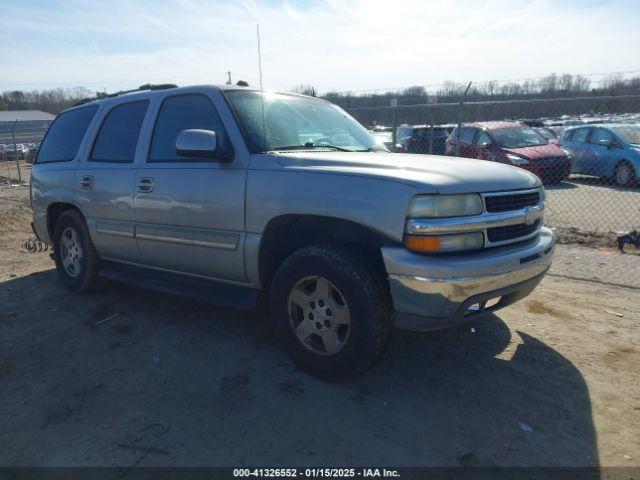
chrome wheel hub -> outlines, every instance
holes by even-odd
[[[319,276],[311,276],[299,280],[291,291],[288,299],[290,324],[298,340],[308,349],[319,355],[332,355],[338,353],[346,345],[351,329],[351,322],[349,309],[341,292],[326,278]]]
[[[74,278],[81,274],[81,261],[83,254],[78,235],[76,231],[73,228],[69,227],[64,230],[60,239],[60,256],[63,267],[68,275]]]

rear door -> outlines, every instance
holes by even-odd
[[[104,114],[102,122],[86,160],[82,162],[76,179],[76,201],[85,215],[91,236],[101,257],[112,260],[137,262],[139,258],[134,235],[134,225],[133,196],[135,177],[135,169],[134,160],[142,126],[150,103],[147,99],[112,104]]]
[[[463,127],[462,130],[460,140],[460,147],[459,156],[469,158],[478,158],[477,150],[474,144],[475,137],[478,129],[471,127]]]
[[[613,133],[607,129],[600,127],[595,127],[591,133],[590,144],[595,154],[595,161],[593,167],[593,174],[601,177],[612,176],[621,151],[619,148],[616,148],[616,139]],[[602,140],[609,140],[611,147],[604,146],[599,143]]]
[[[488,133],[480,129],[475,139],[475,145],[477,157],[475,158],[486,160],[494,160],[495,157],[492,151],[492,140]]]
[[[590,147],[588,143],[591,127],[581,127],[569,133],[566,140],[567,141],[562,143],[571,151],[573,159],[572,162],[572,173],[590,174],[591,171],[595,162],[595,153]]]
[[[158,111],[149,143],[146,161],[138,168],[135,195],[136,237],[142,263],[151,267],[234,282],[244,282],[246,278],[244,266],[244,206],[246,171],[237,150],[233,161],[223,163],[214,159],[176,155],[175,144],[178,134],[185,129],[215,130],[218,144],[232,150],[230,137],[219,113],[224,108],[229,123],[231,116],[221,95],[194,93],[170,94],[158,97]]]

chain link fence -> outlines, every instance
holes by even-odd
[[[639,261],[638,250],[631,245],[636,237],[627,234],[640,229],[640,95],[629,94],[612,96],[437,103],[351,108],[345,108],[391,150],[405,155],[422,154],[450,156],[453,163],[455,156],[505,163],[534,172],[544,180],[546,191],[545,225],[555,229],[561,243],[584,245],[614,253],[619,248],[619,239],[628,240],[623,248]],[[12,123],[0,124],[0,202],[29,205],[28,186],[32,162],[47,129]],[[578,257],[568,259],[568,272],[582,278],[595,278],[604,270],[607,278],[624,278],[624,283],[640,286],[640,272],[625,260],[605,261],[585,272]],[[417,162],[430,162],[427,157],[416,157]]]
[[[11,122],[0,122],[0,202],[17,202],[29,205],[28,187],[31,173],[31,168],[47,129],[48,123],[38,122],[40,124],[34,127],[33,122],[24,122],[15,121]]]
[[[392,99],[389,106],[347,108],[348,112],[366,126],[375,137],[392,151],[404,154],[429,154],[456,157],[464,157],[508,164],[533,172],[544,181],[546,193],[545,224],[555,230],[561,243],[585,245],[613,253],[621,247],[628,253],[639,253],[632,243],[640,240],[632,232],[640,229],[640,94],[610,96],[463,102],[399,105]],[[624,283],[640,286],[640,274],[636,257],[631,264],[611,255],[611,261],[600,261],[585,270],[577,253],[575,257],[567,259],[569,273],[579,277],[624,279]],[[429,158],[421,157],[415,161],[429,163]]]

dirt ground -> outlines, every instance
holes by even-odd
[[[116,286],[92,295],[72,295],[59,284],[47,253],[27,254],[20,247],[29,237],[30,210],[23,202],[0,202],[0,466],[151,466],[257,465],[532,466],[640,466],[640,313],[639,256],[560,245],[553,270],[531,297],[486,319],[458,328],[427,334],[396,331],[391,346],[375,368],[354,381],[334,386],[300,373],[276,345],[265,313],[222,310],[162,295]],[[576,270],[585,278],[604,265],[618,264],[628,277],[594,277],[595,281],[573,280]]]

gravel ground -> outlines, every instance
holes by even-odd
[[[621,188],[601,179],[573,175],[570,180],[559,185],[546,187],[547,199],[545,214],[545,224],[552,227],[559,227],[564,230],[571,229],[576,229],[580,232],[591,232],[603,234],[625,232],[635,229],[640,229],[640,188]]]
[[[217,309],[167,296],[115,286],[91,295],[74,295],[61,288],[47,255],[21,253],[19,245],[29,237],[29,209],[21,203],[3,202],[0,206],[0,408],[0,465],[76,465],[89,466],[174,465],[347,465],[608,466],[640,466],[640,290],[636,284],[619,288],[607,276],[588,282],[569,279],[579,265],[593,273],[614,262],[638,273],[638,256],[560,245],[552,273],[528,299],[473,324],[427,335],[396,331],[388,350],[376,367],[355,381],[331,386],[299,372],[278,347],[264,311],[240,312]]]

